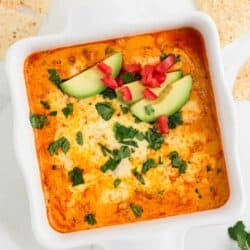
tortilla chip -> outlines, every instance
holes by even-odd
[[[238,38],[248,31],[249,31],[250,27],[250,0],[196,0],[198,6],[200,10],[205,12],[211,16],[217,25],[219,31],[221,43],[222,47],[229,43],[231,43],[234,39]]]
[[[49,4],[49,0],[21,0],[21,3],[27,7],[31,8],[33,11],[43,13],[48,13]]]
[[[39,28],[40,22],[39,18],[33,16],[18,12],[17,11],[13,9],[9,9],[2,7],[0,7],[0,28],[1,26],[0,33],[0,59],[4,58],[6,50],[7,50],[9,46],[18,40],[23,38],[37,34]]]
[[[18,7],[21,3],[21,0],[0,0],[0,6],[10,8],[14,8]]]

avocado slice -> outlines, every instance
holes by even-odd
[[[101,93],[106,87],[102,82],[101,80],[104,76],[104,74],[98,70],[97,66],[92,67],[64,82],[60,85],[60,86],[64,93],[77,98],[80,99],[86,98]],[[119,51],[103,61],[105,64],[109,65],[112,69],[112,78],[116,78],[120,71],[122,66],[122,55]]]
[[[135,116],[141,120],[146,122],[150,122],[154,121],[161,115],[165,115],[169,116],[173,114],[182,108],[189,99],[192,87],[192,79],[191,75],[188,75],[168,85],[162,92],[157,100],[151,101],[144,99],[138,102],[131,106],[131,111]],[[151,111],[153,108],[153,112],[148,113],[146,107],[150,107]]]
[[[142,99],[143,99],[143,91],[145,88],[141,82],[139,81],[135,81],[126,85],[130,90],[132,94],[132,101],[128,102],[126,102],[126,104],[132,104]],[[167,85],[179,79],[183,76],[183,72],[180,70],[178,71],[167,73],[166,80],[162,83],[161,87],[157,88],[150,88],[150,90],[156,94],[158,97],[159,95]],[[120,88],[116,89],[116,93],[118,98],[120,101],[125,103],[122,98],[120,94]]]

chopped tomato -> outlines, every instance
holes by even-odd
[[[142,77],[141,82],[146,86],[154,88],[156,87],[160,87],[160,85],[157,79],[153,77],[154,70],[154,66],[152,65],[145,65],[142,70]]]
[[[144,88],[143,94],[145,98],[146,99],[150,100],[154,100],[157,99],[158,96],[153,92],[149,89],[147,87],[145,90]]]
[[[110,88],[115,89],[118,87],[119,87],[119,86],[116,80],[110,77],[105,77],[100,80],[104,83],[104,85]]]
[[[116,81],[119,87],[123,85],[123,81],[119,78],[117,78]]]
[[[99,62],[98,64],[97,62],[97,67],[101,72],[107,76],[111,76],[112,74],[112,68],[108,65],[103,62]]]
[[[161,115],[160,117],[159,115],[158,121],[160,132],[161,134],[165,134],[168,133],[169,129],[168,128],[168,117],[165,115]]]
[[[175,64],[175,55],[171,54],[157,65],[156,64],[155,70],[160,73],[165,74],[166,74],[169,68]]]
[[[132,99],[132,94],[130,90],[126,85],[124,88],[123,86],[120,90],[120,93],[123,100],[126,101],[131,101]]]
[[[134,63],[136,64],[130,64],[124,65],[124,70],[125,72],[140,73],[141,71],[141,66],[142,65],[138,64]]]

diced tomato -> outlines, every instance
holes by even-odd
[[[160,73],[165,74],[166,74],[169,68],[175,64],[175,55],[171,54],[157,65],[156,64],[155,70]]]
[[[130,64],[124,65],[124,70],[125,72],[140,73],[141,71],[141,66],[142,65],[138,64],[134,63],[136,64]]]
[[[156,68],[152,65],[145,65],[142,70],[142,76],[146,76],[147,74],[147,76],[151,75],[152,76],[155,69]]]
[[[123,81],[119,78],[117,78],[116,81],[119,87],[121,87],[123,85]]]
[[[168,117],[165,115],[161,115],[160,117],[159,115],[158,121],[160,132],[161,134],[165,134],[168,133],[169,129],[168,128]]]
[[[105,77],[100,80],[104,83],[104,85],[110,88],[115,89],[118,87],[119,87],[119,86],[116,80],[110,77]]]
[[[97,62],[97,67],[101,72],[107,76],[111,76],[112,74],[112,68],[108,65],[103,62],[99,62],[98,64]]]
[[[158,84],[162,84],[166,79],[166,74],[159,73],[155,73],[153,77],[157,80]]]
[[[149,100],[153,100],[157,99],[158,96],[153,92],[149,89],[147,87],[145,90],[144,88],[143,94],[145,98],[145,99]]]
[[[129,86],[124,86],[126,87],[122,87],[120,90],[120,93],[123,100],[126,101],[131,101],[132,99],[132,94],[129,88],[127,87]]]

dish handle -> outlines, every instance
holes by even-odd
[[[241,38],[231,43],[224,48],[222,50],[222,55],[224,67],[225,75],[225,79],[228,84],[229,90],[232,91],[233,85],[238,74],[241,68],[250,56],[250,33],[248,33],[248,34]]]
[[[171,226],[163,232],[159,229],[159,235],[155,237],[154,236],[150,237],[150,236],[145,239],[141,239],[139,235],[137,240],[136,238],[126,240],[121,240],[103,241],[96,245],[92,246],[91,250],[128,250],[126,249],[135,250],[156,250],[154,249],[161,250],[184,250],[184,241],[186,233],[190,227],[190,225],[184,225],[180,228],[172,227]]]

